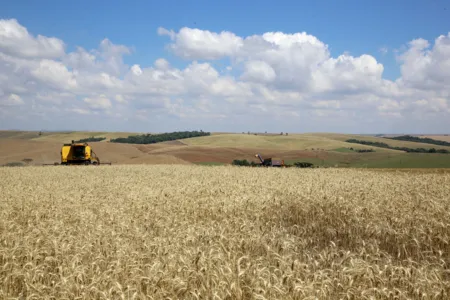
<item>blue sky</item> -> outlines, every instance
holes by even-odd
[[[0,18],[16,18],[33,33],[61,38],[69,45],[68,50],[73,50],[76,45],[89,49],[96,48],[100,40],[107,37],[114,43],[132,46],[135,51],[132,56],[126,56],[125,61],[130,64],[138,62],[143,65],[151,65],[155,59],[168,55],[163,48],[167,40],[155,34],[158,27],[177,30],[184,26],[219,32],[223,30],[231,31],[240,36],[245,36],[272,31],[281,31],[285,33],[306,32],[315,36],[330,46],[333,57],[346,51],[353,55],[370,54],[376,57],[385,67],[385,78],[394,79],[399,76],[399,70],[392,52],[383,56],[378,50],[384,46],[390,50],[399,49],[409,41],[419,37],[430,40],[450,30],[450,2],[442,0],[418,1],[391,1],[387,0],[371,1],[346,0],[342,1],[234,1],[71,1],[25,1],[15,0],[2,3]]]
[[[429,118],[425,131],[442,131],[442,122],[450,123],[450,88],[446,78],[450,78],[450,71],[432,69],[450,63],[450,53],[444,52],[450,35],[434,47],[435,39],[450,32],[450,3],[442,0],[418,1],[4,1],[0,11],[0,20],[16,19],[27,30],[34,40],[37,35],[57,38],[67,46],[53,61],[65,65],[59,70],[76,82],[76,89],[67,90],[67,82],[56,87],[55,78],[37,76],[35,63],[45,56],[28,57],[29,66],[25,67],[37,82],[34,88],[11,88],[12,85],[29,80],[12,73],[11,61],[23,67],[23,62],[13,57],[5,60],[4,68],[0,59],[0,75],[8,76],[11,82],[0,84],[0,127],[62,127],[58,122],[66,122],[65,126],[79,126],[75,118],[67,124],[67,117],[62,111],[77,111],[86,118],[86,124],[94,122],[99,129],[140,130],[148,122],[162,130],[192,125],[219,130],[246,131],[245,127],[274,122],[278,124],[277,131],[294,130],[301,127],[310,129],[310,131],[421,131],[417,124]],[[330,53],[326,58],[320,56],[320,47],[317,61],[332,63],[332,59],[346,53],[352,57],[340,67],[334,65],[327,72],[307,73],[308,67],[296,74],[288,59],[317,59],[308,55],[308,50],[294,49],[279,53],[278,58],[264,56],[245,57],[230,51],[235,48],[226,48],[226,37],[219,35],[225,30],[242,39],[252,35],[263,35],[266,32],[281,32],[286,35],[303,32],[315,37],[328,46]],[[186,78],[180,81],[180,92],[154,94],[154,92],[144,92],[146,86],[160,85],[159,90],[169,88],[169,81],[148,82],[156,75],[143,69],[154,65],[157,59],[165,58],[173,69],[164,71],[166,76],[192,68],[192,60],[183,59],[179,53],[206,55],[197,47],[194,31],[179,32],[184,26],[218,34],[224,47],[213,48],[211,40],[205,40],[209,52],[222,55],[218,60],[199,59],[221,72],[232,59],[242,59],[229,73],[236,76],[226,91],[226,77],[216,79],[206,67],[194,69],[195,77],[212,76],[203,81],[217,90],[209,90],[200,101],[198,90],[203,83],[195,82],[187,87]],[[105,64],[96,69],[80,67],[80,63],[68,62],[70,52],[76,52],[77,45],[87,50],[98,49],[100,42],[107,37],[114,45],[123,45],[132,50],[132,55],[123,55],[124,66],[128,70],[119,75],[110,72],[112,67]],[[122,81],[126,75],[130,81],[119,82],[109,93],[102,87],[89,87],[83,82],[83,76],[92,82],[106,73]],[[160,120],[166,120],[166,127],[150,121],[149,112],[140,108],[157,101],[167,109],[160,112]],[[278,107],[290,107],[285,115],[291,114],[293,119],[284,119],[284,117],[268,117],[263,114]],[[253,125],[236,117],[246,104],[248,109],[261,111],[252,117]],[[71,98],[62,104],[36,102],[37,95]],[[362,55],[371,55],[384,68],[382,77],[375,62],[356,59]],[[190,120],[182,115],[191,109],[192,114],[203,112],[204,120]],[[157,34],[158,27],[173,30],[176,40]],[[3,47],[23,47],[29,41],[7,40]],[[19,111],[25,111],[31,106],[36,116],[20,120]],[[422,47],[420,41],[413,46],[409,45],[410,40],[423,39],[430,43],[429,48]],[[257,93],[251,96],[229,95],[228,90]],[[409,55],[404,62],[396,61],[396,50]],[[133,65],[139,65],[143,75],[139,77],[131,71]],[[311,89],[306,90],[300,79],[311,80]],[[54,119],[45,116],[49,111],[59,112]],[[434,74],[431,82],[423,84],[424,78]],[[119,106],[125,102],[121,100],[129,96],[129,106]],[[122,115],[123,120],[111,120],[112,115]],[[246,63],[257,62],[252,71]],[[379,115],[363,115],[375,110]],[[0,53],[10,50],[3,48],[0,41]],[[168,44],[179,51],[168,51]],[[122,59],[120,56],[111,58],[116,62]],[[282,88],[287,86],[294,96]],[[251,74],[243,79],[238,76]],[[214,126],[207,120],[214,119]],[[250,103],[260,103],[250,107]]]

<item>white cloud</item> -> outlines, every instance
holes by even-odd
[[[0,20],[0,111],[6,118],[3,127],[18,127],[24,119],[18,119],[29,112],[29,123],[38,126],[45,117],[52,122],[67,113],[78,114],[92,125],[107,130],[143,130],[139,128],[120,128],[120,126],[137,126],[144,123],[159,126],[159,131],[181,126],[199,126],[208,130],[228,130],[245,131],[271,123],[274,131],[332,131],[336,128],[345,128],[355,131],[379,131],[386,127],[382,123],[401,117],[407,126],[430,120],[442,127],[450,128],[450,34],[438,36],[433,44],[423,39],[411,40],[403,53],[397,54],[402,76],[394,81],[383,78],[384,66],[371,55],[352,56],[346,53],[332,57],[329,46],[318,38],[304,32],[289,34],[278,32],[268,32],[261,35],[241,36],[227,31],[217,32],[183,27],[178,32],[158,27],[157,34],[169,37],[168,49],[179,57],[190,61],[184,69],[176,68],[165,58],[158,58],[153,63],[134,62],[127,66],[122,57],[133,54],[129,47],[115,44],[108,39],[100,40],[97,49],[87,50],[76,45],[73,52],[66,53],[64,42],[57,38],[31,34],[15,20]],[[229,60],[230,65],[221,64]]]
[[[175,32],[172,30],[168,30],[162,27],[160,27],[157,29],[157,33],[160,35],[167,35],[173,40],[175,37]]]
[[[75,78],[74,74],[69,71],[66,66],[59,62],[52,60],[46,59],[42,59],[36,67],[31,70],[30,74],[38,81],[42,84],[45,84],[52,88],[59,90],[74,90],[77,86],[77,82]]]
[[[267,63],[263,61],[249,61],[245,63],[245,71],[241,77],[242,80],[247,81],[252,81],[264,83],[265,82],[273,82],[276,78],[276,74],[273,68]]]
[[[138,76],[142,75],[142,70],[139,65],[133,65],[131,68],[131,73],[132,71],[133,75]]]
[[[26,28],[19,24],[16,19],[10,19],[8,20],[0,20],[0,52],[7,54],[28,58],[56,58],[64,55],[65,46],[62,40],[53,37],[46,37],[39,35],[35,37],[30,34]]]
[[[24,105],[24,102],[20,96],[15,94],[11,94],[8,96],[4,95],[0,95],[0,106],[13,106]]]
[[[99,109],[106,110],[110,108],[111,108],[112,105],[110,100],[104,95],[99,95],[101,96],[93,97],[87,97],[83,100],[90,108],[95,109]]]
[[[430,49],[430,43],[423,39],[417,39],[410,42],[408,50],[401,54],[398,58],[402,63],[401,70],[402,75],[401,82],[406,86],[426,90],[445,91],[447,98],[450,91],[450,32],[446,35],[441,35],[435,39],[434,46]]]
[[[87,115],[91,114],[91,111],[87,110],[88,109],[77,108],[73,108],[68,110],[71,112],[75,112],[74,113],[83,115]]]
[[[116,102],[124,104],[127,104],[128,102],[128,101],[125,96],[118,94],[114,96],[114,98]]]
[[[127,72],[129,68],[123,61],[123,55],[127,55],[131,54],[131,50],[127,46],[113,44],[110,40],[105,39],[100,42],[98,49],[95,49],[88,51],[81,47],[77,47],[75,52],[72,52],[65,55],[62,60],[67,66],[77,71],[79,75],[98,73],[106,73],[113,76],[120,76]]]
[[[186,28],[188,27],[183,27],[177,34],[164,28],[159,28],[157,32],[161,35],[169,35],[174,42],[170,47],[176,54],[186,59],[207,59],[209,60],[218,59],[224,56],[229,56],[238,52],[239,48],[243,46],[243,42],[241,38],[230,32],[224,31],[220,33],[216,33],[205,30]]]
[[[170,67],[170,63],[166,60],[162,58],[155,60],[155,67],[160,70],[168,70]]]

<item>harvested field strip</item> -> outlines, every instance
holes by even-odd
[[[230,134],[226,135],[216,135],[186,139],[182,142],[192,146],[234,147],[254,148],[280,150],[302,150],[321,149],[330,150],[341,147],[352,147],[352,144],[322,136],[308,135],[301,134],[289,136],[259,136],[243,134]],[[387,149],[379,148],[379,151],[388,152],[397,152],[399,151]],[[362,145],[358,148],[370,149],[372,147]]]

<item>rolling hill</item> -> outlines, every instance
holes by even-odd
[[[345,140],[334,139],[329,137],[310,134],[306,134],[276,135],[272,136],[245,134],[225,134],[221,135],[216,135],[186,139],[183,140],[183,143],[193,146],[226,147],[260,148],[263,149],[290,150],[309,150],[316,149],[331,150],[344,147],[355,147],[355,145],[350,143],[346,143]],[[380,148],[380,152],[397,152],[399,151]],[[371,149],[371,146],[360,145],[356,146],[361,149]]]
[[[91,137],[107,137],[104,141],[90,143],[102,161],[110,161],[116,164],[188,164],[192,163],[211,164],[229,164],[235,159],[244,159],[258,161],[254,156],[258,152],[264,157],[282,157],[288,164],[300,161],[310,162],[320,166],[366,167],[450,167],[450,154],[429,154],[407,153],[401,151],[344,142],[351,138],[360,140],[386,143],[391,146],[428,149],[433,148],[450,149],[449,147],[405,141],[390,140],[385,138],[362,135],[357,135],[322,133],[293,134],[285,135],[274,134],[270,135],[234,133],[214,133],[209,136],[204,136],[152,144],[122,144],[109,142],[110,138],[125,137],[142,133],[122,132],[45,132],[41,135],[36,131],[0,131],[0,165],[31,159],[36,165],[58,162],[60,158],[60,149],[62,144],[75,140]],[[354,149],[374,149],[369,153],[357,153]]]
[[[405,141],[394,140],[386,138],[380,137],[369,136],[361,135],[337,134],[323,133],[325,134],[316,134],[317,136],[321,136],[327,138],[338,141],[344,141],[348,139],[354,139],[375,142],[380,142],[388,144],[389,146],[396,147],[420,148],[429,149],[434,148],[445,149],[450,151],[450,147],[448,146],[433,145],[433,144],[415,142]]]

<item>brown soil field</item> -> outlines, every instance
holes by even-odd
[[[168,154],[193,163],[204,162],[214,162],[229,163],[236,159],[245,159],[256,162],[260,161],[255,156],[258,152],[263,158],[268,157],[279,157],[285,159],[297,159],[309,157],[317,157],[322,158],[326,155],[326,151],[301,151],[265,149],[242,147],[220,147],[198,146],[190,146],[186,145],[180,146],[167,144],[163,146],[162,144],[142,145],[135,146],[142,152],[150,154]]]
[[[0,139],[0,164],[3,164],[11,162],[18,162],[24,159],[31,159],[37,163],[52,163],[60,160],[60,156],[59,155],[61,144],[52,142],[39,142],[30,140],[12,139]]]
[[[157,144],[141,145],[98,142],[89,143],[93,148],[94,152],[98,155],[101,161],[110,162],[114,164],[187,164],[205,162],[211,162],[230,163],[235,159],[246,159],[251,161],[259,162],[255,155],[259,153],[263,158],[268,157],[279,157],[285,159],[296,159],[316,157],[324,160],[328,154],[324,151],[301,151],[247,148],[216,147],[200,146],[189,146],[179,141],[172,141]],[[0,165],[13,162],[19,162],[25,159],[33,159],[32,165],[50,164],[60,161],[60,151],[62,144],[57,142],[28,140],[24,139],[0,139]]]
[[[0,139],[0,165],[13,162],[19,162],[25,159],[32,159],[34,165],[47,164],[51,164],[55,162],[60,162],[60,151],[62,144],[57,142],[38,141],[28,140],[4,139]],[[135,145],[97,142],[89,143],[93,148],[94,152],[97,154],[101,161],[110,162],[114,164],[188,164],[190,163],[174,156],[165,154],[164,152],[152,154],[146,153],[140,150]],[[171,147],[165,144],[165,147],[169,148]]]

